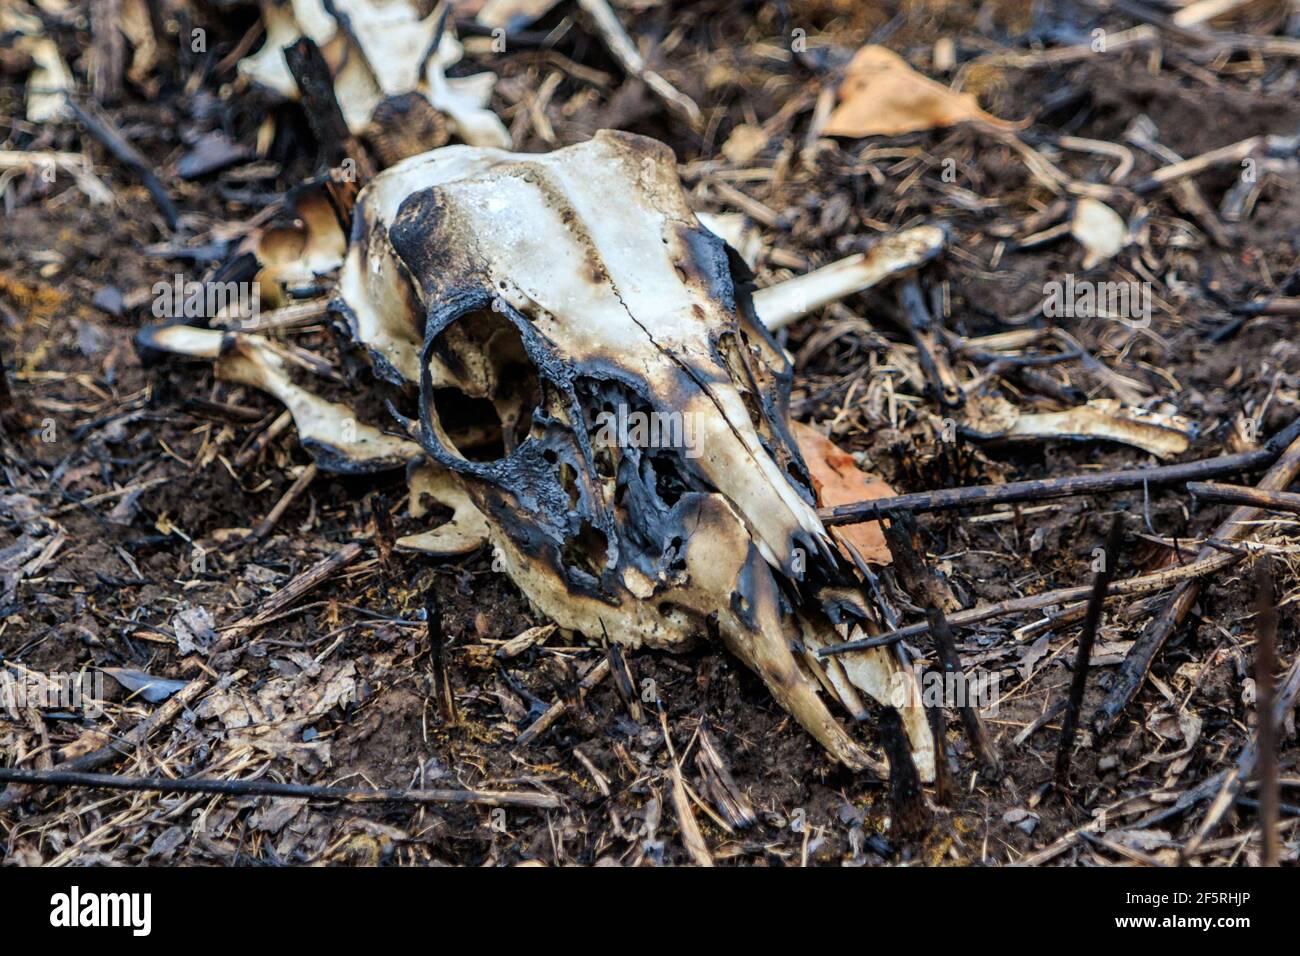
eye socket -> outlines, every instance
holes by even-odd
[[[476,462],[493,462],[506,457],[503,424],[492,400],[471,396],[456,388],[440,388],[434,390],[434,407],[437,418],[455,451],[468,460]]]
[[[489,308],[466,313],[443,330],[434,343],[435,353],[457,380],[457,384],[433,389],[433,412],[452,448],[467,460],[484,463],[498,461],[512,454],[531,432],[534,412],[542,398],[541,377],[527,354],[520,333],[506,316]]]

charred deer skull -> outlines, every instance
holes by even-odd
[[[633,647],[676,648],[699,636],[714,634],[762,678],[778,701],[834,756],[853,768],[880,767],[832,715],[819,691],[825,690],[859,720],[869,714],[857,692],[899,707],[918,767],[927,779],[935,769],[932,736],[897,650],[881,648],[822,664],[812,651],[876,626],[855,574],[817,517],[811,481],[788,428],[791,365],[756,313],[751,276],[742,259],[691,212],[669,148],[643,137],[604,131],[588,142],[539,156],[457,145],[411,158],[380,174],[360,193],[338,282],[337,310],[379,377],[410,396],[403,439],[383,432],[293,383],[294,354],[256,335],[170,327],[145,333],[148,345],[218,359],[218,374],[271,391],[288,405],[319,461],[335,467],[380,468],[408,460],[416,508],[422,491],[454,509],[452,522],[402,543],[434,553],[459,553],[490,540],[503,567],[537,607],[563,627]]]

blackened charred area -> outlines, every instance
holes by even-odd
[[[444,434],[462,456],[473,461],[494,461],[511,455],[530,434],[536,409],[543,406],[543,383],[528,354],[521,335],[508,318],[494,310],[471,311],[444,329],[434,348],[444,366],[454,374],[457,384],[438,387],[433,392],[438,421]]]
[[[371,221],[367,216],[364,204],[358,203],[353,217],[349,239],[350,255],[355,255],[359,249],[363,256],[374,257],[379,249],[391,246],[387,225],[381,220]],[[412,317],[419,316],[423,310],[416,293],[418,285],[402,260],[390,255],[383,262],[383,269],[396,270],[394,287],[402,297],[404,313]],[[365,341],[357,314],[341,295],[335,294],[328,303],[329,312],[336,317],[336,324],[341,324],[351,342],[360,343]],[[396,385],[410,384],[380,349],[367,346],[366,350],[377,377]],[[372,268],[375,260],[371,257],[363,264],[363,268]],[[418,335],[418,326],[411,331]]]
[[[552,567],[570,590],[617,604],[626,593],[623,574],[631,566],[659,586],[685,583],[684,555],[690,533],[684,516],[698,511],[690,498],[714,492],[690,463],[682,424],[670,428],[684,402],[652,400],[650,388],[611,362],[563,362],[525,317],[485,289],[462,293],[436,308],[428,324],[421,392],[421,440],[433,459],[461,475],[478,505],[526,557]],[[427,364],[434,355],[465,384],[464,390],[434,387]],[[669,431],[629,441],[625,431],[629,418],[641,424],[667,422]],[[489,413],[508,407],[519,409],[519,429],[512,434],[501,417]],[[524,380],[536,385],[521,390]]]
[[[417,278],[427,302],[445,301],[456,296],[458,290],[471,289],[475,271],[468,261],[469,250],[474,245],[470,236],[451,237],[443,234],[444,216],[446,200],[441,190],[434,186],[414,193],[402,201],[387,234],[397,258],[405,265],[409,275]]]
[[[731,246],[725,246],[734,294],[735,330],[722,333],[713,342],[716,362],[727,369],[745,401],[747,410],[766,451],[782,469],[801,498],[811,505],[817,505],[810,475],[789,428],[789,403],[793,382],[793,366],[757,315],[751,298],[756,285],[752,270]]]
[[[407,463],[406,459],[399,458],[383,459],[378,458],[358,459],[329,444],[304,437],[301,442],[304,449],[311,455],[320,471],[346,475],[360,475],[375,474],[404,467]]]
[[[574,382],[588,435],[592,435],[597,482],[613,486],[612,499],[621,538],[619,552],[622,560],[634,565],[654,581],[669,581],[684,572],[683,555],[685,536],[674,510],[684,495],[713,491],[690,465],[682,443],[684,429],[674,434],[671,422],[649,399],[645,390],[632,387],[621,378],[601,378],[585,375]],[[629,420],[644,428],[641,432],[628,431]]]
[[[136,352],[145,367],[151,367],[161,364],[176,361],[178,355],[184,358],[184,353],[180,353],[174,348],[168,347],[165,341],[172,330],[180,330],[193,325],[192,320],[178,319],[172,321],[144,326],[136,333],[133,340]],[[220,353],[226,353],[234,346],[235,338],[233,334],[228,334],[223,337],[220,347]],[[206,357],[196,361],[211,362]]]
[[[421,443],[434,460],[460,475],[478,504],[526,556],[552,564],[571,588],[610,601],[614,592],[608,580],[618,562],[618,539],[611,507],[596,480],[594,455],[572,381],[573,369],[561,360],[522,314],[481,288],[450,297],[431,311],[422,362],[420,411]],[[479,441],[475,461],[464,454],[470,448],[445,449],[439,434],[456,444],[455,435],[477,427],[487,436],[494,424],[497,430],[495,441]],[[434,388],[429,363],[435,353],[464,386],[461,390]],[[496,412],[495,421],[455,415],[484,410],[484,403]]]
[[[362,341],[358,318],[353,309],[339,297],[335,296],[328,304],[329,312],[336,317],[335,325],[339,338],[350,343],[358,343]],[[405,386],[409,384],[398,370],[380,350],[373,348],[366,348],[365,353],[376,378],[396,386]]]
[[[771,573],[766,564],[752,547],[751,552],[741,570],[730,598],[731,611],[747,629],[756,630],[758,626],[757,610],[758,604],[757,599],[759,584],[755,575]]]
[[[725,314],[733,314],[736,306],[731,264],[726,243],[719,237],[700,226],[673,223],[678,243],[685,253],[676,264],[678,272],[684,283],[721,307]]]

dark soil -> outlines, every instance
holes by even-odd
[[[287,805],[279,801],[43,790],[0,812],[5,862],[254,863],[688,863],[670,797],[667,748],[653,703],[638,726],[608,681],[523,749],[513,738],[603,653],[564,633],[507,662],[492,655],[498,643],[544,623],[486,553],[441,562],[388,550],[386,535],[415,533],[400,473],[379,478],[318,477],[259,545],[197,552],[265,517],[310,459],[288,432],[243,468],[232,460],[281,410],[268,396],[215,381],[206,363],[143,365],[132,338],[148,322],[152,286],[179,272],[198,277],[225,255],[174,258],[175,248],[247,221],[315,170],[316,152],[296,107],[268,108],[215,68],[253,20],[195,5],[211,33],[207,59],[165,57],[149,90],[132,85],[107,114],[164,175],[189,239],[170,234],[140,182],[74,123],[35,128],[24,122],[22,77],[0,75],[4,148],[86,151],[115,202],[94,207],[68,176],[11,180],[0,246],[0,349],[15,401],[6,414],[0,549],[64,539],[48,560],[4,597],[1,659],[40,672],[119,666],[179,680],[228,677],[204,655],[178,653],[173,618],[186,606],[208,608],[219,627],[243,618],[300,572],[350,540],[368,543],[364,557],[255,634],[235,684],[253,696],[279,678],[310,687],[321,672],[353,666],[357,693],[284,741],[314,747],[273,757],[233,744],[229,727],[200,708],[112,767],[112,772],[253,776],[327,784],[550,790],[565,802],[556,813],[462,807]],[[1013,738],[1067,690],[1078,627],[1065,625],[1021,641],[1012,632],[1033,616],[959,632],[967,664],[998,672],[1002,702],[989,721],[1007,772],[1000,785],[980,779],[955,719],[949,722],[958,793],[920,840],[892,833],[884,788],[835,765],[736,660],[707,643],[685,653],[629,652],[634,680],[661,703],[688,785],[705,794],[693,756],[705,725],[760,817],[752,829],[727,832],[702,808],[695,813],[717,861],[742,864],[1000,864],[1050,846],[1102,810],[1127,825],[1231,764],[1253,728],[1253,593],[1249,571],[1227,571],[1212,580],[1115,734],[1078,750],[1070,794],[1048,793],[1058,722],[1017,743]],[[847,56],[867,41],[883,42],[928,74],[934,40],[953,36],[962,62],[989,50],[1086,41],[1095,26],[1115,32],[1133,24],[1083,4],[818,3],[659,3],[631,19],[634,34],[660,41],[660,68],[703,106],[708,123],[700,136],[679,125],[577,25],[556,46],[564,56],[615,78],[605,91],[566,75],[547,111],[561,146],[610,124],[666,140],[685,166],[715,157],[735,125],[768,121],[793,97],[832,83]],[[880,230],[942,220],[952,233],[951,251],[924,273],[924,286],[946,301],[945,325],[964,338],[1050,324],[1037,312],[1045,284],[1079,268],[1080,247],[1069,239],[1019,252],[998,234],[1053,201],[1011,150],[966,127],[862,142],[822,140],[799,167],[812,104],[783,123],[752,166],[794,163],[790,176],[735,184],[781,216],[767,243],[814,266],[866,247]],[[1269,173],[1251,214],[1219,248],[1165,190],[1116,204],[1125,219],[1146,218],[1147,239],[1089,277],[1153,276],[1157,305],[1150,330],[1137,334],[1118,323],[1059,320],[1093,355],[1198,426],[1188,459],[1248,448],[1235,424],[1260,417],[1264,438],[1300,414],[1300,350],[1293,316],[1237,316],[1230,306],[1300,293],[1300,178]],[[794,325],[784,344],[797,357],[795,415],[822,424],[901,492],[1150,464],[1141,450],[1107,443],[942,444],[934,405],[904,376],[895,375],[896,411],[859,371],[907,339],[889,288]],[[1025,140],[1048,149],[1059,134],[1115,143],[1145,113],[1167,147],[1187,158],[1255,134],[1294,134],[1300,126],[1297,61],[1280,56],[1207,65],[1171,42],[1159,62],[1132,48],[1063,67],[972,71],[969,85],[994,115],[1031,120]],[[1171,489],[1060,501],[988,521],[963,512],[921,517],[925,547],[966,606],[1083,583],[1113,514],[1123,512],[1128,535],[1118,577],[1147,572],[1185,558],[1228,512]],[[113,727],[49,711],[35,724],[0,710],[0,764],[30,766],[94,728],[120,734],[154,708],[108,681]],[[187,183],[174,166],[199,132],[219,128],[249,144],[266,114],[279,124],[262,179],[236,169]],[[495,102],[524,152],[548,149],[519,105],[555,66],[525,45],[501,55],[468,55],[466,68],[492,68],[503,77]],[[1124,601],[1103,626],[1085,714],[1102,699],[1127,644],[1159,610],[1160,600]],[[1205,863],[1256,861],[1253,810],[1231,813]],[[1295,555],[1277,556],[1281,663],[1297,654]],[[435,660],[423,616],[432,592],[459,719],[449,725],[437,710]],[[1144,854],[1172,854],[1200,820],[1203,804],[1122,844]],[[1101,181],[1113,159],[1060,150],[1053,161],[1080,180]],[[1073,841],[1053,864],[1128,862],[1113,850]],[[83,22],[53,32],[77,75],[89,39]],[[1214,208],[1238,171],[1224,166],[1194,180]],[[1059,380],[1109,398],[1102,378],[1072,364]],[[784,55],[794,26],[819,41],[799,64]],[[1293,725],[1279,765],[1285,781],[1300,777]],[[1276,545],[1295,539],[1295,520],[1278,518],[1262,535]],[[901,150],[866,174],[858,155],[872,145]],[[294,338],[306,347],[333,347],[324,326]],[[945,157],[957,159],[959,196],[938,175]],[[92,304],[110,288],[126,299],[118,315]],[[1135,148],[1135,183],[1162,163]],[[696,180],[700,209],[732,210]],[[1202,722],[1190,743],[1176,731],[1180,712]],[[844,322],[840,335],[813,342],[830,322]],[[1297,859],[1295,827],[1285,830],[1285,852]],[[254,410],[220,414],[203,401]],[[140,494],[97,497],[146,482]],[[1051,407],[1027,389],[1017,402]]]

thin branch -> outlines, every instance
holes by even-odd
[[[1300,513],[1300,494],[1282,491],[1268,491],[1253,487],[1227,484],[1204,482],[1188,482],[1187,490],[1198,499],[1209,502],[1251,506],[1262,509],[1278,512]]]
[[[900,512],[932,512],[1019,502],[1041,501],[1058,498],[1183,484],[1189,481],[1221,477],[1252,471],[1273,464],[1300,434],[1299,418],[1257,451],[1148,468],[1114,470],[1060,478],[965,487],[887,497],[821,509],[818,513],[824,525],[831,526],[872,521]]]
[[[1186,565],[1177,566],[1120,581],[1111,588],[1107,599],[1153,592],[1224,569],[1242,560],[1245,554],[1239,551],[1219,553]],[[988,606],[955,613],[948,616],[949,625],[965,627],[1027,611],[1083,600],[1091,593],[1092,585],[1086,585],[1054,590],[1031,596],[1002,601]],[[928,623],[920,623],[896,629],[883,635],[828,646],[816,652],[821,657],[868,649],[923,635],[930,629]],[[1071,608],[1063,608],[1061,615],[1069,614]]]
[[[1057,787],[1063,789],[1068,786],[1071,757],[1080,709],[1082,704],[1094,642],[1101,620],[1103,607],[1117,561],[1122,535],[1122,518],[1117,514],[1113,519],[1105,548],[1102,566],[1097,569],[1088,603],[1084,625],[1078,642],[1070,691],[1061,728],[1055,765],[1054,780]]]
[[[537,809],[559,809],[562,803],[557,796],[540,793],[446,789],[425,790],[394,788],[351,788],[282,783],[264,780],[236,780],[198,778],[176,779],[62,771],[36,771],[0,768],[0,781],[40,786],[86,787],[131,791],[154,791],[170,793],[207,793],[243,796],[264,796],[335,800],[352,803],[400,802],[411,803],[457,803],[504,807],[510,806]]]
[[[1277,866],[1280,852],[1277,828],[1280,802],[1276,727],[1273,718],[1277,617],[1274,601],[1274,583],[1269,561],[1265,558],[1258,563],[1256,570],[1256,600],[1257,606],[1255,664],[1258,753],[1257,777],[1263,866]]]
[[[1140,637],[1128,654],[1119,671],[1115,684],[1093,718],[1094,728],[1100,736],[1109,733],[1144,683],[1155,658],[1168,639],[1186,619],[1197,599],[1200,589],[1200,579],[1192,579],[1180,585],[1150,629]],[[1293,437],[1290,446],[1260,481],[1258,487],[1266,492],[1285,489],[1300,473],[1300,437]],[[1260,513],[1252,507],[1237,507],[1218,528],[1212,537],[1227,542],[1238,541],[1249,533]],[[1198,556],[1198,560],[1210,557],[1213,552],[1208,546]]]

